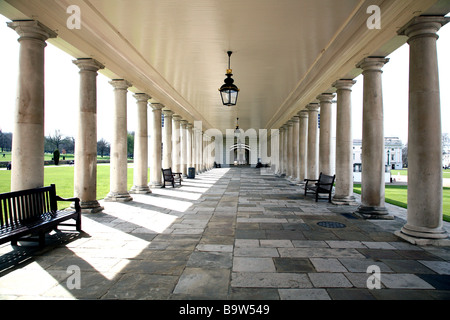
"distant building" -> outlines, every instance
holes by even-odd
[[[392,169],[402,169],[403,165],[402,152],[403,145],[401,140],[397,137],[385,137],[385,147],[386,161],[386,165]]]
[[[389,182],[390,178],[390,170],[395,169],[402,169],[403,165],[402,155],[402,151],[403,145],[401,140],[397,137],[385,137],[385,154],[386,182]],[[362,161],[362,139],[353,139],[353,163],[354,181],[361,181]]]

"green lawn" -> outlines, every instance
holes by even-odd
[[[385,202],[393,204],[402,207],[407,208],[407,185],[385,185]],[[450,188],[444,186],[443,191],[443,210],[444,220],[450,222]],[[354,184],[354,192],[360,194],[361,194],[361,184]]]
[[[11,160],[11,153],[10,151],[6,152],[0,152],[0,161],[10,162]],[[60,156],[60,160],[64,160],[63,159],[64,156],[65,160],[74,160],[74,154],[61,154]],[[44,153],[44,161],[51,161],[53,157],[53,154],[51,153]],[[98,160],[107,160],[111,158],[108,156],[101,157],[99,154],[97,157]]]
[[[393,177],[399,174],[403,176],[407,176],[407,169],[402,169],[400,170],[391,170],[391,173],[392,177]],[[443,178],[450,178],[450,169],[443,169]]]
[[[44,167],[44,185],[55,184],[57,193],[60,196],[66,198],[73,197],[74,193],[73,185],[74,177],[74,166]],[[97,165],[97,199],[102,199],[107,195],[110,190],[110,165]],[[10,191],[11,177],[11,171],[5,170],[0,170],[0,193],[8,192]],[[131,189],[133,182],[133,168],[128,168],[127,179],[128,190]],[[58,208],[63,208],[68,206],[68,204],[64,202],[58,203]]]

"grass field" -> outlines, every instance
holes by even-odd
[[[55,184],[57,193],[61,197],[66,198],[73,197],[74,193],[74,166],[46,166],[44,169],[44,185]],[[110,165],[97,165],[97,199],[99,200],[104,198],[110,190]],[[11,171],[5,170],[0,170],[0,193],[9,192],[11,183]],[[128,190],[131,189],[133,182],[133,168],[128,168],[127,177],[127,182]],[[68,206],[67,202],[58,203],[58,208],[63,208]]]
[[[407,209],[407,185],[385,185],[385,202],[396,205]],[[444,220],[450,222],[450,188],[444,186],[443,191],[443,210]],[[361,184],[354,184],[354,192],[360,194],[361,194]]]
[[[403,169],[399,170],[391,170],[391,174],[393,177],[399,174],[402,176],[407,176],[407,169]],[[443,178],[450,178],[450,169],[443,169]]]
[[[0,152],[0,161],[10,162],[11,160],[11,152],[7,151],[9,152]],[[74,160],[74,154],[61,154],[60,156],[60,160],[64,160],[63,159],[64,156],[65,160]],[[44,153],[44,161],[51,161],[53,157],[53,154],[49,153]],[[107,160],[111,157],[107,156],[102,157],[98,155],[97,158],[99,160]]]

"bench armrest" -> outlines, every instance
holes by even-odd
[[[309,183],[312,182],[317,182],[320,180],[314,179],[304,179],[305,183],[306,181],[305,186],[305,188],[307,188]]]
[[[81,211],[80,203],[80,199],[76,197],[70,198],[63,198],[57,195],[56,196],[56,200],[59,201],[71,201],[75,202],[75,210],[77,211]]]

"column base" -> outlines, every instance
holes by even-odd
[[[105,209],[103,208],[105,207],[101,206],[97,200],[92,200],[94,201],[80,201],[81,213],[88,213],[88,214],[92,213],[96,213],[100,212]],[[70,206],[71,210],[75,208],[75,204],[73,202]]]
[[[413,244],[422,245],[446,246],[450,246],[450,238],[448,233],[444,229],[440,228],[436,228],[416,227],[412,226],[407,223],[403,226],[401,230],[395,232],[395,235]]]
[[[389,213],[385,207],[373,206],[367,206],[361,205],[354,213],[358,216],[365,219],[370,219],[389,220],[393,220],[394,218],[393,216],[389,214]]]
[[[412,244],[426,246],[426,245],[433,246],[450,246],[450,239],[448,233],[444,231],[438,234],[434,233],[412,232],[404,227],[402,229],[394,232],[396,236]],[[428,236],[432,235],[432,237]],[[415,233],[413,234],[410,233]]]
[[[145,194],[152,193],[149,187],[150,186],[144,185],[146,186],[139,186],[133,185],[129,192],[131,194]]]
[[[115,192],[110,192],[104,199],[104,201],[109,202],[127,202],[133,200],[133,199],[128,192],[121,193]]]
[[[355,199],[353,195],[349,196],[334,196],[332,199],[332,203],[338,205],[356,205],[358,204]]]
[[[157,188],[162,187],[163,184],[160,182],[150,182],[148,186],[150,188]]]

